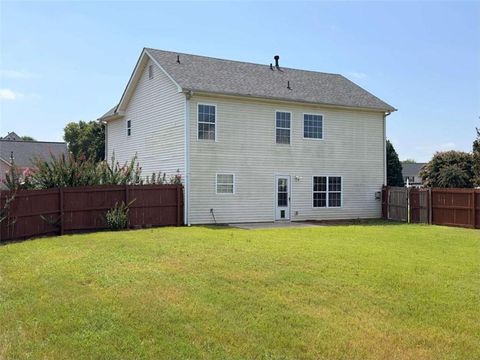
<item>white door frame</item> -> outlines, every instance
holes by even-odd
[[[290,175],[275,175],[275,180],[274,189],[275,193],[274,200],[275,198],[274,215],[274,221],[291,221],[291,179]],[[287,179],[287,206],[278,206],[278,183],[279,179]]]

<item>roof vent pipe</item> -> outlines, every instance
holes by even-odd
[[[180,64],[180,57],[181,56],[177,55],[177,61],[176,62]]]
[[[274,56],[275,62],[275,67],[278,68],[279,68],[279,58],[281,58],[277,55]]]
[[[272,63],[270,63],[270,68],[273,72],[274,69]]]
[[[290,83],[290,81],[287,81],[287,89],[291,90]]]

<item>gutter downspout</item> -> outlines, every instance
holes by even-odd
[[[191,91],[185,91],[185,123],[184,134],[185,138],[184,151],[185,184],[184,195],[184,224],[191,227],[190,216],[190,99],[192,95]]]
[[[386,119],[391,113],[391,111],[387,111],[389,112],[385,112],[383,116],[383,139],[384,137],[383,146],[383,153],[384,171],[384,184],[386,187],[387,183],[387,167],[386,148]]]

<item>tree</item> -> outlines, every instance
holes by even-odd
[[[92,158],[96,161],[100,161],[104,160],[105,152],[105,130],[104,125],[97,121],[92,121],[88,122],[82,121],[77,122],[70,122],[64,129],[64,139],[67,143],[69,150],[77,160],[82,157]]]
[[[473,160],[472,158],[473,163],[474,183],[474,185],[480,187],[480,129],[476,127],[477,136],[476,140],[473,143]]]
[[[404,187],[404,182],[402,172],[402,165],[396,152],[391,142],[388,140],[386,141],[387,173],[387,186],[397,186]]]
[[[402,161],[402,164],[412,164],[416,163],[416,160],[414,159],[406,159]]]
[[[24,141],[36,141],[33,137],[26,135],[22,136],[21,135],[21,139]]]
[[[469,188],[473,187],[473,156],[469,153],[458,151],[448,151],[446,152],[437,152],[434,156],[431,161],[426,164],[422,169],[420,173],[424,185],[430,187],[459,188]]]

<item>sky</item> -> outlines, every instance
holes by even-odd
[[[387,118],[387,136],[393,143],[401,159],[429,160],[435,151],[456,150],[471,151],[476,127],[480,127],[480,2],[238,2],[125,2],[104,1],[62,2],[13,2],[0,0],[0,136],[12,131],[46,141],[62,141],[64,126],[70,121],[95,120],[118,102],[143,47],[148,47],[222,58],[267,64],[278,54],[282,66],[342,74],[398,109]]]

